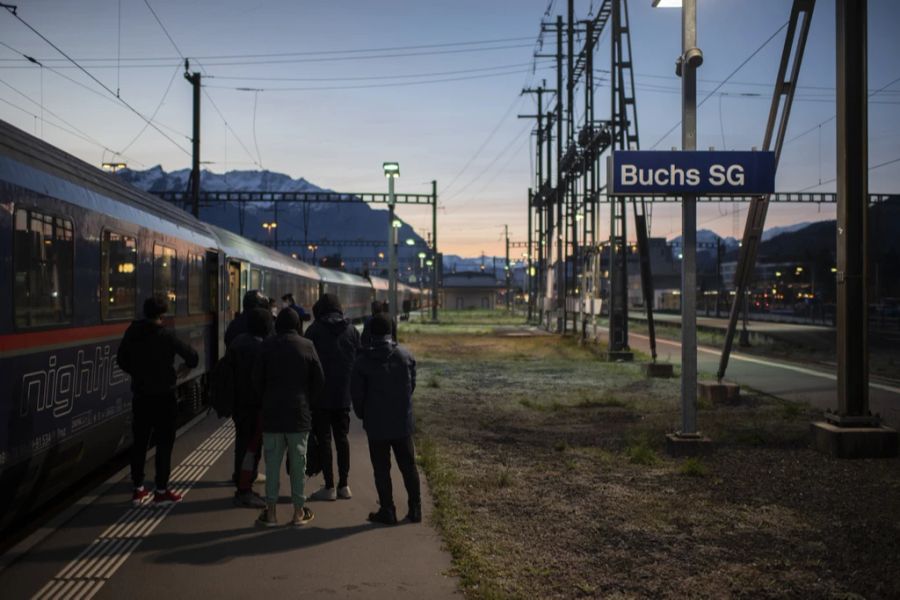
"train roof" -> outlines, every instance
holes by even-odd
[[[323,281],[331,283],[338,283],[346,285],[351,285],[371,288],[372,286],[369,280],[361,276],[322,267],[316,267]]]
[[[387,291],[389,288],[389,280],[379,277],[374,276],[370,276],[371,283],[373,288],[380,291]]]
[[[285,255],[259,243],[252,241],[230,231],[214,225],[209,224],[208,227],[219,241],[219,246],[229,258],[239,259],[270,268],[290,273],[317,281],[321,279],[318,270],[314,267]]]
[[[94,211],[102,212],[111,216],[210,247],[216,244],[206,225],[185,211],[125,183],[116,177],[53,146],[0,119],[0,157],[11,160],[0,160],[0,179],[4,180]],[[12,165],[12,160],[22,166]]]

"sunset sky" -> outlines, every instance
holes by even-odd
[[[0,10],[0,117],[96,165],[117,153],[136,170],[160,164],[169,171],[190,166],[191,87],[183,78],[182,55],[204,72],[202,150],[206,168],[216,171],[263,168],[305,178],[322,187],[349,192],[384,191],[382,161],[399,161],[402,172],[397,191],[429,192],[431,179],[439,181],[441,250],[462,255],[501,254],[503,224],[509,224],[512,238],[525,240],[526,194],[532,182],[533,122],[516,116],[535,112],[533,96],[520,96],[522,88],[546,78],[552,88],[556,77],[546,58],[531,63],[542,18],[555,18],[566,2],[545,0],[367,1],[320,1],[148,0],[171,40],[143,0],[20,1],[18,15],[141,113],[150,116],[167,137],[152,128],[10,14]],[[781,51],[789,0],[698,0],[698,39],[706,60],[699,72],[701,100],[756,50],[757,54],[700,107],[698,148],[741,149],[761,146],[771,91]],[[818,1],[776,187],[782,191],[833,191],[835,171],[834,82],[834,0]],[[630,0],[630,11],[642,148],[667,149],[680,143],[679,121],[680,99],[673,63],[680,50],[680,10],[651,8],[651,0]],[[872,192],[900,192],[900,38],[900,1],[869,0],[870,165],[870,186]],[[731,204],[702,206],[698,224],[724,235],[741,235],[746,210],[735,216]],[[834,217],[830,206],[774,206],[770,211],[770,226]],[[597,52],[599,118],[608,118],[609,37],[606,33]],[[672,205],[654,209],[651,235],[671,238],[680,232],[679,208]],[[430,229],[430,213],[424,208],[400,208],[398,213],[424,233]],[[577,0],[576,15],[583,20],[600,1]],[[543,50],[550,52],[555,42],[548,33]],[[609,231],[604,207],[600,231]],[[25,60],[20,52],[38,60],[42,67]]]

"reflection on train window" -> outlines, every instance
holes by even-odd
[[[261,290],[261,271],[258,269],[251,269],[250,273],[250,277],[249,290]]]
[[[176,263],[177,257],[174,249],[157,244],[154,244],[154,260],[153,293],[165,296],[169,302],[169,315],[174,316],[176,313],[176,286],[177,278]]]
[[[135,238],[104,230],[101,242],[101,316],[104,320],[134,318],[135,312],[137,251]]]
[[[73,259],[74,239],[72,221],[26,209],[16,209],[15,214],[14,270],[14,310],[16,327],[27,327],[66,323],[71,320],[73,309]]]
[[[190,314],[196,314],[204,312],[206,299],[204,288],[205,275],[204,260],[202,256],[193,254],[189,254],[188,259],[188,305]]]

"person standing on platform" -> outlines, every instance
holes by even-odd
[[[376,300],[371,303],[371,315],[365,318],[363,324],[363,330],[361,336],[361,345],[364,347],[370,345],[371,338],[370,325],[372,318],[376,315],[381,313],[383,306],[382,302]]]
[[[350,377],[360,344],[360,334],[344,315],[339,299],[334,294],[324,294],[316,303],[314,311],[318,316],[306,332],[306,338],[312,341],[321,362],[325,377],[324,394],[312,406],[313,428],[318,445],[317,449],[323,471],[324,487],[313,494],[309,499],[333,501],[338,498],[350,499],[352,495],[348,482],[350,463],[349,429],[351,400],[350,393]],[[333,436],[337,456],[338,472],[337,490],[335,488],[334,469],[331,442]]]
[[[181,501],[182,497],[168,488],[171,466],[171,456],[175,440],[177,413],[176,383],[178,378],[197,366],[199,361],[198,353],[162,324],[162,317],[168,310],[168,300],[163,296],[154,296],[145,300],[143,307],[145,319],[134,321],[126,331],[117,351],[117,363],[124,372],[131,376],[133,445],[131,453],[131,474],[133,485],[132,505],[140,506],[150,493],[144,486],[144,467],[151,434],[155,433],[156,443],[155,466],[155,489],[152,502],[157,506],[166,506]],[[176,374],[174,360],[177,355],[185,362]]]
[[[287,292],[282,298],[282,308],[291,308],[297,313],[300,320],[299,333],[303,336],[303,323],[310,321],[312,317],[304,308],[296,303],[292,294]]]
[[[258,478],[262,432],[261,402],[253,387],[252,375],[254,367],[260,356],[262,343],[272,329],[272,316],[266,309],[255,308],[247,312],[247,321],[248,331],[237,336],[228,348],[225,359],[233,374],[234,392],[234,411],[232,416],[235,426],[234,471],[233,477],[236,487],[234,503],[238,506],[250,508],[264,508],[265,503],[252,489],[252,483]]]
[[[296,312],[289,308],[280,310],[275,323],[276,335],[265,340],[262,344],[259,360],[254,364],[253,377],[254,387],[262,402],[262,419],[263,445],[266,461],[266,507],[257,519],[257,525],[267,527],[277,526],[276,508],[279,495],[281,466],[287,451],[290,468],[291,495],[294,508],[291,524],[301,527],[313,519],[313,513],[305,506],[304,485],[307,444],[307,438],[312,425],[310,403],[317,401],[324,389],[324,374],[313,344],[298,334],[299,317]]]
[[[242,312],[239,312],[227,327],[224,337],[226,348],[239,334],[247,332],[247,313],[255,308],[263,308],[268,310],[268,299],[258,290],[251,290],[245,293],[242,302]]]
[[[360,353],[354,366],[351,378],[351,393],[354,412],[361,419],[368,438],[369,449],[380,507],[378,511],[369,514],[368,519],[374,523],[397,524],[390,472],[392,450],[402,476],[407,493],[409,511],[406,519],[416,524],[422,519],[420,483],[415,463],[415,449],[412,436],[414,429],[412,398],[416,384],[416,362],[410,353],[391,339],[391,318],[383,313],[374,316],[371,321],[372,344]]]

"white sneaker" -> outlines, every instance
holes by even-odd
[[[261,472],[258,472],[255,479],[254,478],[254,483],[265,483],[266,481],[266,477],[265,473]]]
[[[337,492],[337,496],[342,499],[352,499],[352,494],[349,486],[344,486],[339,488]]]
[[[314,493],[309,497],[310,500],[319,501],[335,501],[337,498],[337,494],[335,488],[327,488],[323,486],[323,487]]]

